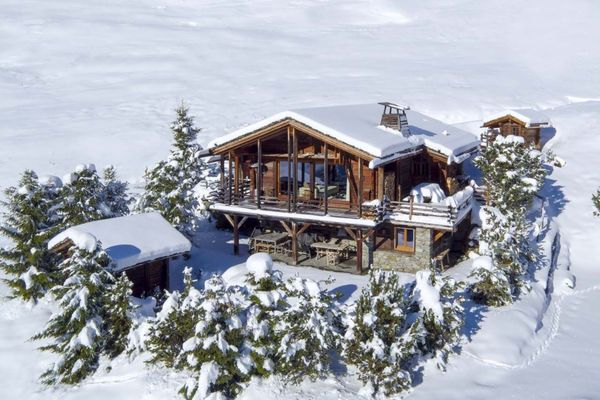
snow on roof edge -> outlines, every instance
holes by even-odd
[[[526,127],[530,127],[534,125],[543,125],[552,126],[552,123],[549,117],[539,110],[523,108],[521,109],[507,109],[497,113],[493,114],[489,117],[484,120],[484,125],[489,122],[507,116],[511,116],[525,123]]]

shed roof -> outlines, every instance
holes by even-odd
[[[476,136],[468,132],[413,110],[407,110],[406,114],[411,136],[406,137],[399,131],[379,125],[383,109],[381,105],[374,103],[366,104],[307,108],[285,111],[274,115],[256,123],[247,126],[216,139],[209,143],[208,148],[219,146],[254,132],[262,128],[286,119],[293,119],[337,140],[364,151],[376,158],[387,158],[395,154],[405,152],[423,145],[448,156],[449,162],[456,161],[455,157],[477,148],[479,143]]]
[[[551,120],[547,115],[540,111],[532,109],[522,108],[524,109],[508,109],[501,112],[495,114],[491,116],[484,121],[484,126],[487,126],[494,121],[510,116],[524,123],[525,127],[529,127],[543,125],[551,126]]]
[[[158,213],[152,212],[94,221],[71,227],[51,239],[47,246],[51,249],[69,239],[75,243],[82,235],[90,234],[100,241],[103,248],[112,260],[116,270],[122,270],[141,263],[190,251],[191,247],[190,241],[172,226]]]

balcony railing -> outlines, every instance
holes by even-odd
[[[372,201],[363,204],[360,210],[357,204],[336,205],[332,203],[328,205],[327,215],[338,217],[366,219],[379,222],[388,219],[403,222],[423,223],[429,225],[438,225],[451,226],[457,222],[471,206],[471,202],[473,198],[473,191],[470,187],[450,197],[455,201],[450,205],[435,203],[416,203],[411,196],[410,201]],[[230,191],[226,180],[224,185],[218,184],[211,193],[209,201],[213,203],[236,206],[248,209],[256,209],[316,215],[325,215],[324,201],[320,200],[297,199],[295,204],[291,201],[275,197],[265,196],[260,196],[260,205],[257,197],[250,188],[249,182],[241,182],[237,191],[232,187]]]

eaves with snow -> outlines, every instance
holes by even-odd
[[[123,270],[143,263],[188,252],[192,248],[189,240],[173,227],[159,214],[155,212],[130,215],[94,221],[71,227],[51,239],[48,245],[48,249],[53,249],[68,241],[79,247],[88,248],[91,239],[99,241],[111,260],[115,271]]]
[[[534,109],[522,108],[524,109],[508,109],[494,114],[485,119],[483,126],[485,127],[491,124],[495,121],[505,118],[509,116],[521,122],[524,126],[528,128],[542,126],[552,126],[550,118],[542,112]]]
[[[226,144],[264,128],[287,119],[294,120],[339,141],[368,153],[373,157],[369,165],[372,168],[389,161],[408,152],[415,151],[424,146],[448,157],[448,163],[461,162],[479,146],[479,139],[471,133],[416,111],[407,109],[406,114],[410,135],[405,135],[400,131],[380,125],[383,108],[379,103],[306,108],[284,111],[215,139],[208,144],[209,149]]]

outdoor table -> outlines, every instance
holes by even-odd
[[[274,233],[268,233],[255,236],[251,238],[253,245],[254,250],[258,252],[263,251],[269,253],[274,252],[278,246],[288,241],[288,233],[272,232]]]
[[[331,266],[335,265],[339,262],[340,258],[344,256],[347,251],[349,246],[343,243],[339,244],[323,242],[312,243],[311,247],[315,249],[317,253],[317,258],[321,257],[325,257],[326,259],[327,266]]]

